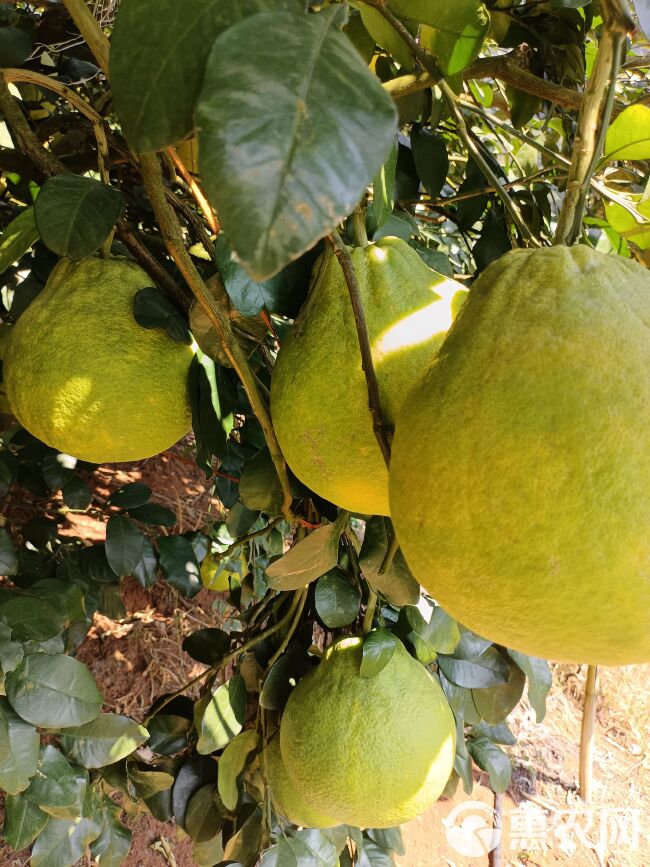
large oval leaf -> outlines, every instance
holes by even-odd
[[[351,212],[389,152],[396,129],[396,113],[392,102],[337,25],[335,8],[315,15],[300,16],[289,13],[257,14],[230,28],[216,40],[206,68],[205,80],[197,108],[201,167],[206,192],[219,214],[224,229],[244,267],[258,280],[267,279],[312,245]]]
[[[98,714],[102,704],[102,697],[88,668],[82,663],[68,656],[39,653],[28,655],[15,670],[7,674],[6,681],[7,698],[14,709],[22,718],[35,725],[47,728],[62,728],[82,725],[94,719]]]
[[[23,720],[14,712],[5,698],[0,698],[0,787],[9,794],[17,794],[23,791],[28,787],[30,779],[37,770],[40,738],[34,727]]]
[[[149,737],[147,729],[126,717],[112,713],[101,714],[94,720],[82,726],[69,729],[61,737],[61,748],[74,760],[86,768],[99,768],[116,762],[127,756],[143,743]]]

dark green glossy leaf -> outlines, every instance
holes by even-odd
[[[205,65],[214,40],[226,27],[245,17],[266,8],[300,8],[299,0],[284,0],[183,0],[182,5],[175,0],[122,0],[111,39],[111,81],[116,107],[126,136],[134,150],[143,152],[161,149],[182,139],[194,129],[194,109],[203,80]]]
[[[21,529],[21,533],[25,540],[29,542],[37,548],[44,549],[53,544],[57,538],[58,532],[58,525],[55,520],[41,516],[36,516],[24,524]]]
[[[542,721],[546,712],[546,698],[552,684],[552,674],[548,662],[542,659],[529,656],[507,648],[506,652],[515,663],[526,675],[528,679],[528,698],[536,714],[536,719],[538,723]]]
[[[41,237],[48,248],[59,255],[79,261],[97,251],[112,229],[119,216],[125,202],[119,190],[91,178],[68,174],[62,174],[47,179],[42,186],[34,206],[35,221]]]
[[[358,867],[394,867],[394,862],[391,854],[382,847],[373,842],[364,839],[363,848],[360,850],[357,862]]]
[[[212,358],[199,350],[195,354],[190,367],[189,384],[192,415],[192,425],[196,440],[197,453],[196,458],[197,463],[205,472],[208,478],[212,473],[212,456],[223,458],[226,454],[228,438],[234,423],[232,409],[227,400],[222,400],[218,371],[218,367]]]
[[[411,145],[418,175],[428,194],[434,199],[438,197],[445,182],[449,169],[449,160],[446,142],[441,136],[430,133],[419,127],[415,127],[411,134]]]
[[[58,609],[43,599],[30,595],[22,594],[0,605],[0,619],[11,627],[15,637],[20,640],[27,640],[44,641],[59,635],[65,627],[65,618]]]
[[[374,516],[367,521],[364,538],[359,557],[359,563],[366,579],[391,602],[398,606],[417,604],[420,594],[420,586],[411,573],[400,549],[396,553],[389,567],[380,575],[380,569],[387,551],[392,532],[389,520],[381,516]]]
[[[79,553],[77,559],[77,565],[82,575],[86,578],[102,584],[113,584],[118,582],[118,576],[111,567],[108,561],[104,543],[98,543],[82,549]]]
[[[510,663],[510,669],[507,682],[485,689],[472,689],[474,703],[483,720],[490,724],[497,724],[503,721],[518,703],[523,693],[526,679],[524,674],[514,663]]]
[[[422,609],[409,605],[402,608],[399,615],[396,631],[401,637],[412,645],[420,662],[427,665],[434,661],[439,653],[449,653],[455,650],[460,638],[460,631],[457,623],[438,606],[430,607],[427,613],[429,620],[427,620],[422,612],[428,610],[424,603]]]
[[[73,510],[84,510],[88,508],[92,501],[92,493],[86,483],[77,476],[73,476],[62,488],[62,493],[64,502],[67,507]]]
[[[140,522],[149,525],[171,527],[175,526],[177,522],[177,518],[174,512],[166,507],[156,503],[147,503],[137,507],[129,507],[127,510],[131,517]]]
[[[478,271],[483,271],[491,262],[496,260],[512,249],[512,245],[504,211],[501,207],[493,204],[484,219],[480,238],[473,247],[472,251]]]
[[[154,548],[149,539],[145,537],[143,544],[143,551],[142,556],[137,566],[133,569],[132,574],[143,587],[149,587],[155,583],[157,576],[158,559]]]
[[[194,596],[201,588],[200,570],[190,541],[182,536],[161,536],[158,540],[158,548],[161,568],[168,583],[187,596]]]
[[[473,726],[470,733],[472,737],[485,736],[494,743],[512,746],[516,744],[517,740],[506,722],[503,722],[495,725],[490,725],[483,723]]]
[[[7,269],[24,255],[40,237],[35,221],[33,207],[29,207],[16,216],[3,231],[0,240],[0,274],[4,273]]]
[[[6,843],[16,851],[20,851],[30,845],[43,829],[48,820],[48,815],[22,794],[20,795],[8,795],[5,799],[5,820],[3,830],[3,836]]]
[[[367,833],[371,840],[384,849],[393,852],[398,855],[404,855],[405,851],[401,831],[398,826],[393,828],[377,829],[367,829]]]
[[[334,569],[318,579],[315,589],[315,604],[318,615],[327,628],[337,628],[351,624],[358,616],[361,598],[361,594],[358,588],[347,580],[342,573]]]
[[[492,642],[479,636],[467,629],[460,627],[461,635],[460,640],[453,652],[454,658],[467,660],[474,659],[482,654],[491,646]]]
[[[18,562],[14,546],[10,536],[5,528],[0,527],[0,575],[9,576],[16,574],[18,567]]]
[[[192,795],[188,803],[185,821],[187,832],[195,843],[206,843],[219,834],[223,823],[223,818],[217,808],[217,794],[213,783],[202,787]],[[221,759],[219,765],[219,780],[221,777]]]
[[[124,826],[120,820],[121,808],[117,805],[112,803],[109,798],[105,797],[102,802],[102,811],[100,815],[102,826],[101,834],[91,843],[91,856],[104,867],[119,867],[125,863],[131,846],[132,834],[130,830]]]
[[[243,867],[251,867],[256,863],[260,846],[262,830],[262,816],[260,808],[256,808],[248,817],[240,828],[228,841],[224,847],[224,861],[229,862],[235,861]]]
[[[448,679],[460,686],[471,688],[486,688],[507,682],[509,675],[509,666],[494,647],[490,647],[479,656],[470,660],[461,660],[448,656],[439,656],[438,663],[440,668]]]
[[[51,818],[34,843],[30,864],[34,867],[71,867],[83,857],[86,849],[101,833],[101,824],[92,813],[92,809],[84,810],[84,815],[74,820]]]
[[[133,482],[119,488],[108,500],[108,504],[114,506],[127,509],[138,507],[143,505],[150,500],[152,492],[151,488],[145,484],[140,482]]]
[[[453,5],[446,0],[391,0],[391,6],[398,15],[414,19],[426,25],[421,31],[421,41],[424,47],[433,54],[445,76],[451,76],[462,71],[478,56],[488,31],[490,19],[482,0],[458,0]]]
[[[337,9],[328,9],[316,15],[302,16],[278,12],[253,16],[225,31],[215,42],[208,63],[197,111],[201,168],[206,193],[218,211],[224,230],[243,265],[256,280],[266,280],[310,247],[350,213],[387,156],[397,131],[394,105],[337,25]]]
[[[481,719],[474,703],[472,690],[464,687],[459,686],[453,683],[446,678],[442,671],[439,671],[439,675],[440,681],[446,696],[457,718],[463,720],[469,724],[479,724]]]
[[[73,819],[82,812],[88,781],[88,774],[77,767],[73,767],[57,748],[51,745],[41,747],[37,772],[34,776],[24,796],[47,813],[58,818]]]
[[[286,305],[285,297],[288,287],[287,274],[283,271],[268,280],[259,282],[251,278],[241,266],[233,255],[232,249],[224,233],[220,233],[215,244],[217,261],[222,278],[228,294],[234,306],[243,316],[250,317],[256,316],[264,307],[271,313],[282,309]]]
[[[143,288],[136,293],[134,304],[134,317],[140,326],[148,329],[159,328],[166,332],[170,338],[178,342],[190,345],[192,341],[187,321],[164,292],[156,287],[151,286]]]
[[[497,793],[505,792],[510,782],[512,769],[508,756],[496,745],[486,737],[467,740],[467,748],[478,767],[488,773],[491,787]]]
[[[222,630],[217,628],[205,628],[193,632],[183,640],[182,649],[197,661],[209,665],[216,663],[227,653],[230,647],[230,636]]]
[[[218,791],[222,801],[227,810],[232,811],[236,809],[239,797],[237,779],[246,766],[249,754],[258,746],[258,733],[254,728],[241,732],[230,741],[219,760]]]
[[[116,574],[121,577],[131,574],[139,563],[144,553],[144,536],[127,517],[120,515],[112,515],[108,521],[106,531],[106,555],[109,565]]]
[[[216,789],[217,775],[217,762],[208,757],[194,756],[185,762],[177,774],[172,791],[172,800],[173,814],[178,825],[184,829],[187,807],[193,794],[199,790],[203,785],[212,784]]]
[[[364,640],[360,675],[369,679],[379,674],[391,660],[396,648],[398,640],[392,633],[384,629],[378,629],[369,633]]]
[[[283,493],[281,484],[268,448],[265,448],[245,464],[241,475],[239,488],[241,501],[250,511],[263,511],[274,517],[282,513]]]
[[[147,729],[126,717],[112,713],[104,713],[85,725],[68,729],[61,736],[61,747],[71,759],[86,768],[99,768],[116,762],[126,757],[146,741],[149,735]]]
[[[152,718],[148,724],[149,734],[148,746],[152,751],[162,755],[171,755],[183,749],[187,744],[187,737],[192,724],[190,720],[180,716],[160,714]]]
[[[34,725],[55,729],[82,725],[94,719],[98,714],[102,704],[102,697],[88,668],[82,663],[70,657],[37,652],[26,657],[20,665],[6,676],[7,698],[14,709],[21,717]]]
[[[37,730],[18,716],[4,697],[0,697],[0,786],[6,793],[16,795],[28,788],[30,778],[36,773],[39,753],[39,736]]]
[[[0,67],[19,67],[27,60],[32,51],[32,39],[29,33],[24,30],[17,27],[7,26],[9,27],[0,27]]]
[[[243,678],[236,674],[226,682],[215,689],[197,723],[199,738],[197,745],[197,750],[200,754],[205,755],[224,748],[242,729],[246,710],[247,694]]]
[[[284,654],[275,662],[264,681],[259,701],[261,706],[268,710],[281,710],[285,705],[296,683],[313,668],[306,650],[296,643],[292,643]]]

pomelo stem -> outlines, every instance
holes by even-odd
[[[598,666],[588,665],[581,731],[579,779],[580,796],[585,803],[590,803],[592,795],[593,765],[595,746],[596,697],[598,688]]]
[[[378,598],[378,593],[369,586],[369,596],[364,617],[362,628],[363,635],[367,635],[371,631]]]
[[[358,206],[354,211],[353,220],[353,226],[356,246],[360,247],[364,247],[368,246],[369,242],[366,227],[366,211],[362,206]]]

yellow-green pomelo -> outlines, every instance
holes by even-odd
[[[3,369],[8,398],[16,417],[25,428],[48,445],[76,457],[94,463],[133,461],[157,454],[181,439],[191,428],[188,381],[192,349],[171,339],[163,330],[142,328],[134,319],[134,297],[139,290],[151,284],[151,280],[139,266],[125,259],[89,258],[77,263],[62,259],[54,269],[45,287],[14,326],[5,354]]]
[[[201,561],[200,572],[203,585],[207,588],[213,591],[218,592],[229,591],[232,587],[241,585],[241,574],[233,569],[228,567],[230,562],[225,562],[209,554]]]
[[[362,827],[390,827],[412,820],[439,797],[451,773],[455,751],[455,725],[454,718],[440,685],[420,663],[413,659],[399,641],[390,661],[376,676],[367,678],[360,675],[363,641],[359,638],[346,638],[331,646],[318,667],[299,682],[286,705],[280,728],[280,747],[285,766],[294,787],[314,808],[336,818],[339,823]]]
[[[408,397],[398,418],[390,474],[391,510],[400,545],[413,574],[453,617],[485,637],[525,653],[557,660],[617,665],[650,661],[650,274],[636,263],[581,247],[511,252],[490,266],[474,286],[435,363]]]
[[[282,759],[280,744],[280,739],[277,735],[268,745],[262,754],[262,764],[266,778],[271,789],[271,797],[275,810],[296,825],[308,828],[327,828],[339,825],[337,821],[320,813],[309,806],[293,785],[288,775]]]
[[[357,334],[348,289],[338,260],[328,251],[316,264],[310,296],[279,352],[272,379],[271,406],[273,421],[280,445],[293,472],[317,494],[346,509],[367,514],[388,514],[387,471],[373,429]],[[436,353],[466,291],[456,282],[430,270],[408,243],[396,238],[385,238],[374,244],[351,251],[368,329],[384,417],[392,424],[404,396]]]
[[[13,326],[7,323],[0,324],[0,362],[4,362],[4,357],[6,348]],[[6,394],[6,389],[4,381],[0,381],[0,413],[8,414],[12,413]]]

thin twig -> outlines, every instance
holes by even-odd
[[[580,796],[585,803],[590,803],[592,794],[593,768],[595,745],[596,698],[598,686],[598,666],[588,665],[581,731],[579,775],[579,784]]]
[[[592,72],[585,89],[564,200],[560,211],[554,244],[574,244],[580,236],[589,183],[593,175],[602,149],[614,102],[616,80],[621,59],[622,47],[626,34],[632,23],[620,0],[602,0],[602,11],[604,26]]]
[[[221,282],[215,283],[210,291],[203,280],[185,246],[180,224],[172,207],[167,199],[159,160],[155,154],[140,154],[139,157],[144,185],[169,252],[195,297],[215,328],[222,342],[224,351],[240,379],[252,408],[262,428],[283,492],[283,512],[288,521],[292,519],[291,511],[292,495],[285,461],[276,438],[269,412],[247,359],[232,330],[229,313],[229,302],[225,288]],[[214,297],[218,291],[220,297]]]
[[[369,587],[369,596],[364,616],[362,630],[363,635],[367,635],[371,631],[378,598],[377,592],[371,587]]]
[[[284,519],[279,517],[271,521],[262,528],[258,530],[249,532],[237,539],[222,552],[219,552],[215,558],[220,561],[228,558],[238,548],[250,541],[266,534]]]
[[[352,307],[361,355],[362,368],[366,381],[368,396],[368,403],[373,423],[373,429],[387,468],[390,464],[391,449],[390,444],[390,430],[382,411],[379,387],[373,362],[368,331],[359,287],[350,253],[335,229],[329,237],[335,255],[341,267],[348,290]]]
[[[435,60],[417,41],[402,22],[385,4],[382,0],[378,2],[372,2],[372,0],[362,0],[368,5],[377,10],[408,46],[412,54],[418,61],[424,70],[426,70],[433,79],[432,84],[438,82],[442,77],[442,73],[438,67]]]
[[[387,549],[377,574],[384,575],[389,570],[396,554],[399,548],[399,544],[396,533],[393,531],[392,535],[388,544]]]
[[[296,594],[291,608],[292,620],[286,633],[277,649],[270,659],[263,674],[264,680],[275,663],[282,655],[286,649],[298,626],[307,598],[308,592],[307,587]]]
[[[439,85],[458,127],[458,132],[466,147],[490,185],[494,186],[506,209],[522,237],[532,246],[541,246],[540,242],[533,234],[524,221],[518,209],[484,157],[466,125],[464,117],[457,101],[457,97],[445,81],[441,81]]]
[[[169,147],[167,151],[176,168],[189,188],[197,204],[203,213],[210,229],[215,236],[219,233],[220,227],[212,208],[200,186],[190,173],[175,148]]]

